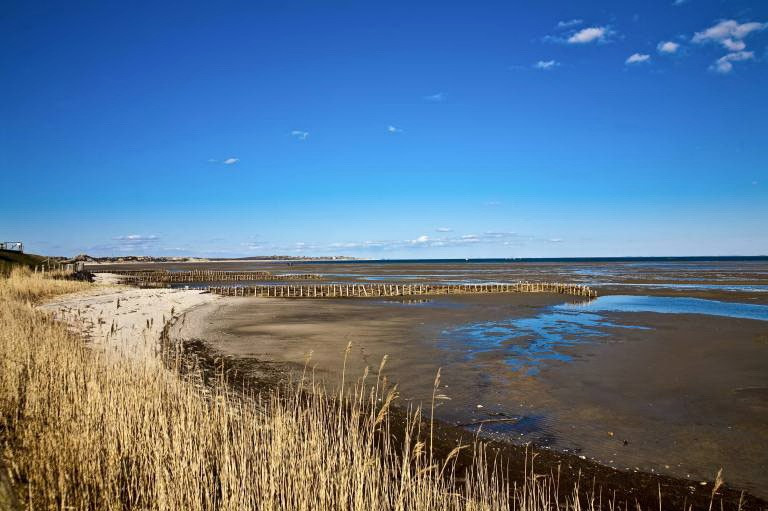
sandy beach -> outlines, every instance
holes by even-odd
[[[176,320],[195,307],[218,302],[224,299],[215,295],[189,290],[165,289],[140,289],[120,284],[120,276],[101,272],[96,278],[96,286],[87,292],[61,296],[40,306],[41,310],[50,312],[55,318],[66,322],[76,331],[84,335],[93,346],[107,352],[140,360],[154,360],[159,348],[159,339],[167,322]]]

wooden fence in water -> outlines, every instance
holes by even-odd
[[[203,270],[175,271],[151,271],[111,270],[107,272],[117,274],[142,283],[173,283],[196,282],[239,281],[306,280],[313,280],[320,279],[321,275],[313,274],[275,274],[264,271],[225,271]]]
[[[363,284],[280,285],[244,286],[210,286],[203,289],[216,294],[227,296],[244,296],[290,298],[355,298],[431,295],[455,295],[505,293],[545,293],[564,294],[592,298],[597,296],[597,292],[583,285],[543,282],[538,283],[524,282],[515,283],[463,284],[389,284],[385,283]]]

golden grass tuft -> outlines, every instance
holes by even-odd
[[[87,282],[68,280],[62,278],[67,275],[66,272],[47,272],[46,276],[34,273],[29,268],[17,266],[12,269],[8,277],[0,277],[0,299],[4,302],[10,300],[35,302],[58,295],[87,290],[90,286]]]

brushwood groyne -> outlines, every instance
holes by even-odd
[[[275,285],[239,286],[211,286],[200,288],[216,294],[227,296],[244,296],[290,298],[355,298],[434,295],[498,294],[505,293],[542,293],[563,294],[591,298],[596,298],[597,292],[585,285],[544,282],[516,282],[513,283],[463,284],[390,284],[386,283],[362,284]]]
[[[172,271],[110,270],[109,273],[117,274],[127,279],[137,281],[141,283],[174,283],[197,282],[242,281],[251,281],[314,280],[320,279],[321,275],[313,274],[291,273],[277,274],[264,271],[226,271],[204,270]]]

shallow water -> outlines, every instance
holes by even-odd
[[[610,321],[602,313],[630,312],[635,313],[697,314],[768,321],[768,306],[691,298],[646,296],[608,295],[583,303],[569,303],[552,306],[533,317],[487,322],[472,323],[443,331],[440,343],[444,348],[463,355],[467,360],[471,360],[481,353],[496,352],[501,354],[509,367],[529,375],[536,375],[544,363],[555,361],[570,362],[573,358],[562,349],[616,334],[614,329],[649,329],[645,326]]]
[[[444,331],[441,343],[448,349],[461,353],[469,360],[484,352],[501,351],[508,366],[529,375],[534,375],[538,373],[542,364],[553,361],[568,362],[572,360],[571,356],[563,352],[562,349],[610,335],[606,329],[615,328],[646,328],[642,326],[617,324],[607,321],[600,315],[577,310],[553,308],[534,317],[488,322],[474,323]]]
[[[709,283],[705,284],[677,283],[638,283],[616,282],[596,282],[588,284],[595,286],[608,286],[612,287],[619,286],[630,286],[636,288],[661,289],[688,290],[722,291],[727,292],[762,293],[768,292],[768,285],[753,285],[731,284],[713,284]]]
[[[587,302],[576,304],[566,304],[555,306],[554,309],[560,311],[580,311],[584,313],[607,312],[644,312],[670,314],[698,314],[764,321],[768,321],[768,306],[764,305],[728,302],[704,299],[679,297],[622,295],[606,295]]]

